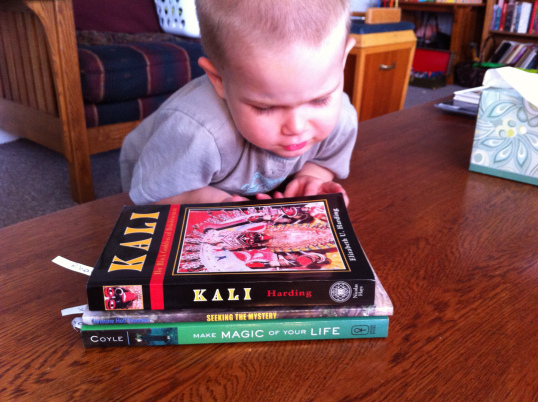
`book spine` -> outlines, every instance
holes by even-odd
[[[499,30],[500,22],[502,11],[502,10],[498,5],[497,8],[495,11],[494,25],[493,30]]]
[[[317,306],[310,308],[299,307],[295,308],[268,308],[244,310],[222,309],[218,310],[190,309],[154,312],[148,311],[124,312],[85,311],[82,316],[82,321],[85,325],[132,324],[140,324],[193,322],[248,321],[287,319],[326,318],[376,316],[389,316],[393,314],[393,310],[392,306],[377,306],[342,308],[326,308]]]
[[[537,9],[536,15],[534,17],[534,29],[533,34],[538,34],[538,11]],[[538,9],[538,1],[535,3],[537,8]]]
[[[523,56],[526,52],[527,50],[527,46],[523,44],[519,47],[519,50],[512,60],[511,59],[511,64],[515,65]]]
[[[359,280],[341,281],[329,280],[331,281],[301,282],[295,283],[269,282],[251,283],[246,288],[244,283],[225,284],[221,286],[214,284],[201,286],[197,285],[164,285],[164,310],[190,308],[247,308],[265,306],[311,306],[315,305],[332,306],[368,306],[374,304],[375,290],[375,282]],[[90,310],[105,310],[104,299],[88,298],[88,305]],[[143,304],[146,310],[150,310],[147,305]]]
[[[374,304],[375,292],[375,280],[331,280],[287,282],[253,282],[247,285],[243,283],[206,284],[166,284],[156,291],[162,290],[163,308],[154,308],[150,303],[143,303],[143,310],[165,310],[191,308],[248,308],[264,306],[311,306],[315,305],[330,306],[368,306]],[[103,293],[103,289],[118,289],[117,285],[110,284],[94,288],[88,288],[88,306],[90,310],[107,310]],[[142,298],[146,300],[152,300],[151,292],[156,290],[145,286],[140,286],[140,291],[133,289],[138,285],[131,285],[132,294],[143,294]]]
[[[528,33],[532,34],[535,33],[534,28],[534,20],[536,16],[536,9],[538,6],[538,0],[536,1],[535,1],[532,7],[531,16],[529,20],[529,28],[527,32]]]
[[[501,9],[502,10],[501,14],[499,27],[499,31],[503,31],[504,29],[506,19],[508,10],[508,3],[504,2]]]
[[[510,1],[507,6],[505,18],[504,26],[503,30],[507,32],[511,32],[511,27],[514,16],[514,12],[515,6],[514,2],[511,0]]]
[[[521,65],[520,67],[524,69],[529,69],[529,67],[536,56],[537,52],[536,48],[535,50],[534,48],[527,56],[525,60]]]
[[[528,28],[531,10],[532,10],[532,4],[527,2],[522,2],[521,5],[521,13],[519,23],[517,29],[517,33],[526,33]]]
[[[505,54],[510,46],[509,42],[505,40],[504,39],[494,52],[490,59],[490,62],[494,63],[498,63],[500,60]]]
[[[535,53],[534,56],[526,68],[526,69],[533,70],[537,69],[538,65],[538,53]]]
[[[341,318],[267,321],[254,321],[238,323],[217,322],[213,323],[178,323],[135,325],[104,325],[96,327],[83,325],[81,331],[83,346],[87,348],[96,347],[125,346],[155,346],[216,343],[259,342],[277,341],[374,338],[383,338],[388,336],[388,317]]]
[[[519,19],[521,14],[521,3],[518,1],[516,1],[514,8],[514,15],[512,18],[512,25],[510,25],[510,32],[515,32],[517,27],[519,23]]]

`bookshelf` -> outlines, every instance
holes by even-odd
[[[424,15],[428,13],[447,13],[452,15],[452,26],[450,50],[454,52],[454,65],[458,62],[471,59],[472,55],[471,48],[469,44],[473,42],[477,44],[481,44],[486,4],[482,3],[456,3],[434,2],[400,1],[398,5],[402,10],[402,20],[413,22],[417,28],[421,26],[423,21]],[[452,75],[447,78],[447,83],[452,83]]]
[[[490,41],[485,51],[486,61],[491,55],[497,46],[504,40],[509,40],[513,41],[538,44],[538,35],[534,34],[510,32],[507,31],[491,30],[494,5],[497,4],[498,0],[486,0],[485,6],[486,6],[481,43],[484,43],[490,34],[494,39],[494,41]],[[521,0],[524,1],[534,4],[534,0]]]

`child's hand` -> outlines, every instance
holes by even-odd
[[[256,199],[259,200],[264,200],[282,198],[284,197],[283,193],[276,191],[273,194],[273,196],[268,195],[270,194],[260,193],[256,194]]]
[[[316,177],[307,175],[303,175],[297,177],[290,182],[286,188],[283,195],[285,197],[291,197],[323,194],[336,193],[343,193],[345,204],[348,205],[349,199],[345,191],[341,185],[333,181],[324,181]]]
[[[248,199],[239,195],[234,195],[229,197],[228,197],[221,201],[222,202],[235,202],[244,201],[248,201]]]

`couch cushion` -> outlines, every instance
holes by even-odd
[[[149,33],[135,34],[89,31],[77,31],[77,38],[86,123],[87,127],[118,123],[143,119],[155,110],[174,92],[190,80],[204,74],[203,70],[198,64],[199,57],[203,56],[202,47],[198,40],[190,39],[185,40],[178,36],[165,33]]]
[[[161,94],[175,91],[192,79],[191,62],[189,54],[185,48],[176,43],[168,42],[153,42],[107,45],[79,45],[78,50],[83,97],[85,101],[95,103],[120,101]]]
[[[156,110],[173,92],[168,93],[140,98],[129,100],[116,102],[93,104],[95,103],[84,103],[84,109],[87,128],[110,124],[141,120],[148,116]]]

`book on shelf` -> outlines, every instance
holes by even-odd
[[[503,40],[500,45],[496,48],[494,52],[490,58],[489,62],[495,63],[499,63],[501,59],[511,48],[515,42],[510,41],[506,40]]]
[[[492,20],[490,29],[496,31],[500,31],[520,33],[537,33],[534,31],[535,15],[535,9],[538,2],[516,1],[504,1],[500,0],[492,7]]]
[[[499,26],[496,28],[500,31],[504,31],[504,27],[506,22],[506,16],[508,9],[508,3],[506,2],[504,2],[502,6],[500,4],[499,7],[501,11],[501,15],[500,17]]]
[[[389,320],[388,316],[369,316],[367,317],[320,318],[262,321],[220,322],[194,322],[141,324],[81,326],[81,335],[83,346],[87,348],[96,347],[121,346],[154,346],[221,343],[284,341],[371,338],[387,338]]]
[[[532,3],[524,1],[520,3],[520,17],[516,31],[518,33],[527,33],[528,28],[531,14],[532,10]]]
[[[510,0],[506,3],[506,13],[504,21],[504,25],[502,30],[507,32],[511,32],[514,19],[515,6],[515,2],[514,0]]]
[[[521,3],[522,2],[518,1],[514,3],[514,13],[511,26],[510,27],[510,32],[517,32],[517,27],[518,27],[521,16]]]
[[[92,311],[86,308],[81,317],[83,325],[124,324],[141,324],[195,322],[240,321],[287,319],[324,318],[374,316],[393,316],[393,305],[389,296],[376,275],[375,296],[374,304],[370,306],[286,306],[262,307],[246,309],[225,308],[192,309],[170,310],[122,310]]]
[[[527,32],[529,34],[535,34],[537,33],[535,24],[538,19],[538,15],[537,11],[538,5],[538,0],[537,0],[533,2],[531,14],[529,21]]]
[[[533,52],[535,45],[531,45],[527,44],[525,47],[523,54],[521,55],[514,65],[514,67],[522,68],[522,67],[525,63],[532,52]]]
[[[533,62],[536,58],[537,48],[538,50],[538,45],[534,44],[528,44],[528,45],[524,52],[514,65],[514,67],[516,67],[524,69],[532,69]]]
[[[492,15],[492,22],[490,28],[492,30],[499,30],[500,23],[500,19],[502,11],[501,6],[500,8],[498,4],[495,4],[493,8]]]
[[[523,54],[525,51],[528,44],[524,43],[516,43],[507,55],[502,62],[503,64],[512,65],[516,63]]]
[[[529,70],[536,70],[538,67],[538,50],[536,49],[535,48],[533,52],[530,56],[529,54],[528,60],[529,59],[522,68]]]
[[[506,41],[509,45],[506,49],[506,50],[497,62],[498,63],[507,65],[512,63],[514,58],[518,55],[521,50],[525,45],[525,44],[515,41]]]
[[[521,68],[528,69],[532,62],[535,52],[534,52],[538,47],[538,45],[534,43],[522,43],[514,41],[503,40],[499,46],[495,50],[488,62],[510,65]]]
[[[90,310],[162,310],[192,308],[251,308],[265,306],[368,306],[374,304],[376,282],[374,273],[355,234],[341,193],[329,195],[215,204],[125,206],[87,282],[88,306]]]

